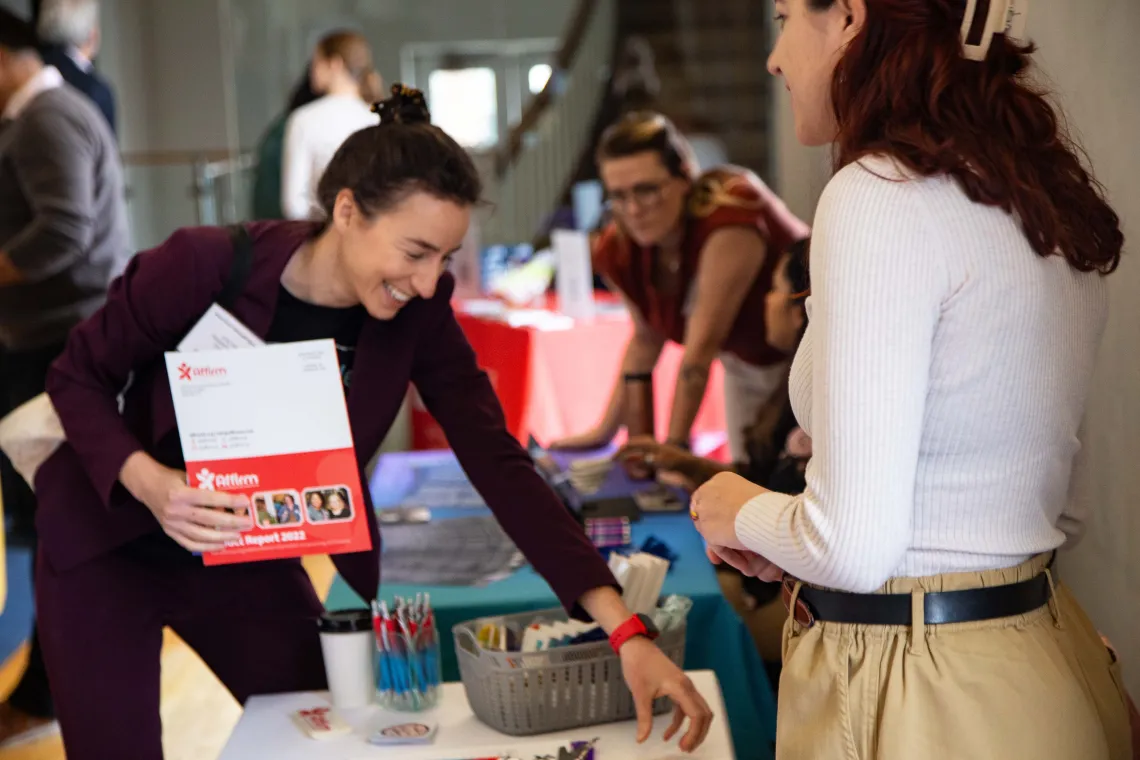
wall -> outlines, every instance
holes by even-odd
[[[422,0],[412,4],[397,0],[334,0],[320,4],[302,0],[101,0],[103,47],[96,65],[115,87],[119,108],[120,144],[128,159],[127,175],[133,235],[136,246],[154,245],[176,228],[196,222],[191,159],[198,152],[251,148],[285,103],[320,35],[334,28],[349,27],[361,30],[375,47],[377,68],[388,82],[398,79],[401,47],[416,42],[558,36],[577,0]],[[181,153],[181,158],[167,155],[162,166],[139,166],[139,153]],[[28,0],[0,0],[25,12]]]
[[[32,11],[31,0],[0,0],[0,7],[10,11],[24,18],[30,18]]]
[[[1088,407],[1082,465],[1076,472],[1076,497],[1089,500],[1094,511],[1083,543],[1061,557],[1061,571],[1097,624],[1122,652],[1129,690],[1140,698],[1140,468],[1135,462],[1140,445],[1140,274],[1138,261],[1140,229],[1140,52],[1134,42],[1140,35],[1140,4],[1132,0],[1035,0],[1030,10],[1029,33],[1041,45],[1038,60],[1114,205],[1121,216],[1128,241],[1124,265],[1110,279],[1111,311]],[[797,213],[809,214],[828,175],[818,150],[806,150],[796,145],[784,88],[775,88],[777,186]]]
[[[559,37],[577,0],[419,0],[413,4],[399,0],[331,0],[320,4],[302,0],[224,0],[231,8],[237,75],[237,104],[239,140],[244,147],[252,144],[283,106],[292,87],[296,84],[319,36],[335,28],[351,28],[362,32],[372,44],[376,67],[387,84],[399,80],[401,49],[409,43]]]
[[[1140,52],[1134,43],[1140,34],[1140,4],[1129,0],[1039,0],[1031,6],[1030,33],[1041,46],[1040,60],[1116,209],[1122,217],[1127,238],[1125,264],[1109,280],[1112,301],[1109,324],[1103,342],[1086,420],[1084,465],[1078,471],[1078,497],[1090,500],[1094,512],[1084,541],[1062,559],[1062,574],[1078,593],[1096,623],[1122,651],[1126,678],[1131,692],[1140,698],[1140,470],[1135,462],[1140,441],[1140,273],[1140,245],[1140,147]]]
[[[223,5],[216,0],[101,0],[102,48],[97,61],[98,68],[112,82],[118,103],[119,141],[125,156],[132,238],[136,248],[154,245],[178,227],[194,224],[197,219],[193,192],[193,156],[204,151],[222,151],[237,144],[232,121],[232,107],[227,107],[232,89],[226,75],[227,58],[223,44]]]
[[[769,161],[772,173],[768,183],[777,191],[793,213],[810,224],[813,220],[817,201],[831,174],[830,149],[821,147],[809,148],[800,145],[796,137],[790,95],[785,87],[778,85],[769,88],[771,95],[771,157]],[[779,32],[779,24],[769,24],[770,39],[769,44],[770,51]]]

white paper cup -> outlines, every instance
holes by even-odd
[[[334,707],[348,709],[366,706],[371,703],[375,692],[373,657],[375,649],[375,638],[372,627],[371,613],[365,609],[346,610],[326,612],[320,620],[320,639],[330,694]]]

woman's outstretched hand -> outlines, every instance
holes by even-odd
[[[643,637],[633,637],[621,647],[620,654],[624,676],[633,696],[637,717],[637,740],[640,744],[649,738],[653,727],[653,701],[661,697],[669,697],[675,705],[672,722],[664,735],[665,742],[670,740],[682,729],[686,716],[689,720],[689,728],[680,741],[679,746],[684,752],[692,752],[701,745],[707,736],[713,716],[707,703],[684,672],[651,641]]]

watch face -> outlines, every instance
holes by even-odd
[[[637,617],[645,627],[648,634],[652,637],[658,636],[660,632],[650,616],[643,614],[639,614]]]

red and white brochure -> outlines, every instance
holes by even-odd
[[[251,500],[250,521],[239,542],[203,556],[206,566],[315,554],[336,554],[369,550],[371,545],[358,466],[353,444],[335,345],[332,339],[270,345],[167,353],[165,357],[189,484],[198,488],[246,494]]]

